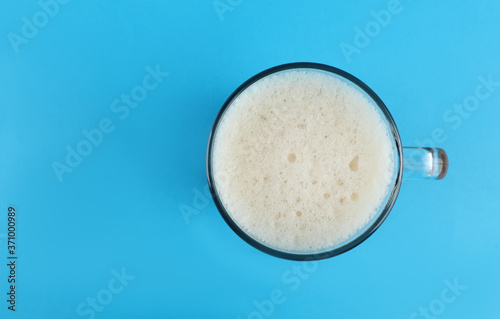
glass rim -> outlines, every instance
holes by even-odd
[[[208,184],[214,202],[220,214],[231,229],[242,239],[255,248],[263,252],[276,257],[290,260],[301,261],[308,261],[324,259],[336,256],[346,252],[356,247],[370,237],[381,225],[385,220],[393,207],[399,192],[401,186],[403,169],[402,158],[403,160],[402,145],[398,129],[389,111],[383,102],[369,86],[354,76],[340,69],[324,64],[309,62],[295,62],[280,65],[267,69],[253,76],[238,87],[227,99],[219,111],[212,126],[209,136],[206,158],[206,169]],[[311,69],[329,72],[347,80],[357,86],[373,100],[385,119],[388,127],[393,138],[398,160],[398,166],[395,171],[396,177],[387,196],[387,202],[380,213],[378,211],[375,220],[369,222],[372,224],[356,237],[349,241],[349,239],[345,240],[346,244],[340,243],[338,247],[333,246],[330,250],[308,253],[297,253],[281,251],[271,247],[253,238],[234,221],[223,205],[216,190],[212,172],[212,154],[213,142],[219,123],[225,112],[232,103],[234,99],[246,89],[254,83],[272,74],[293,69]]]

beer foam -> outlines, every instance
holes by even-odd
[[[289,252],[314,252],[333,247],[347,240],[367,224],[378,211],[390,189],[395,169],[393,143],[387,126],[375,105],[358,89],[346,81],[323,72],[307,69],[299,69],[278,72],[259,80],[251,85],[234,99],[221,118],[214,136],[212,155],[212,167],[214,186],[224,207],[236,224],[256,240],[273,248]]]

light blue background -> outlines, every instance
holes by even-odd
[[[230,9],[219,16],[212,1],[142,1],[69,1],[16,52],[9,39],[10,31],[22,36],[23,16],[31,20],[41,8],[37,1],[8,1],[0,12],[0,318],[91,318],[77,314],[77,307],[89,297],[104,296],[114,270],[136,276],[94,317],[98,318],[267,318],[267,314],[258,313],[253,301],[262,302],[276,289],[283,292],[284,302],[273,306],[272,318],[409,318],[418,316],[419,307],[439,306],[447,280],[467,287],[436,317],[440,318],[499,318],[500,256],[499,180],[500,86],[472,112],[460,116],[460,124],[444,120],[445,113],[474,94],[481,77],[500,81],[499,1],[471,1],[401,0],[402,12],[392,15],[390,22],[372,37],[368,45],[346,59],[340,43],[353,44],[356,27],[363,29],[375,19],[369,12],[387,9],[389,1],[309,1],[299,4],[288,1],[231,1]],[[444,133],[435,144],[447,150],[451,164],[447,178],[439,182],[405,181],[394,209],[382,227],[361,246],[341,256],[310,265],[312,272],[302,279],[289,272],[302,263],[277,259],[259,252],[238,238],[223,221],[213,204],[202,195],[206,186],[205,155],[208,134],[219,108],[234,89],[251,76],[273,65],[299,61],[319,62],[339,67],[357,76],[373,88],[391,110],[406,146],[424,143],[438,128]],[[55,160],[64,164],[67,146],[74,148],[85,138],[81,131],[97,128],[103,117],[111,119],[115,129],[59,183],[51,165]],[[7,311],[6,218],[8,205],[16,205],[18,214],[17,312]],[[112,101],[141,84],[148,65],[170,74],[123,120],[111,108]],[[188,225],[181,211],[191,212]]]

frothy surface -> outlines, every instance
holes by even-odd
[[[346,240],[367,224],[380,207],[389,190],[394,170],[394,152],[388,130],[375,105],[353,86],[345,81],[318,71],[310,70],[289,70],[273,74],[254,83],[234,100],[221,119],[215,136],[212,152],[212,168],[215,187],[224,206],[234,221],[255,239],[271,247],[291,252],[313,252],[332,247]]]

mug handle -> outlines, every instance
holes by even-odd
[[[449,166],[447,153],[443,149],[439,148],[417,147],[403,147],[403,179],[416,179],[414,180],[428,179],[439,180],[445,177]]]

